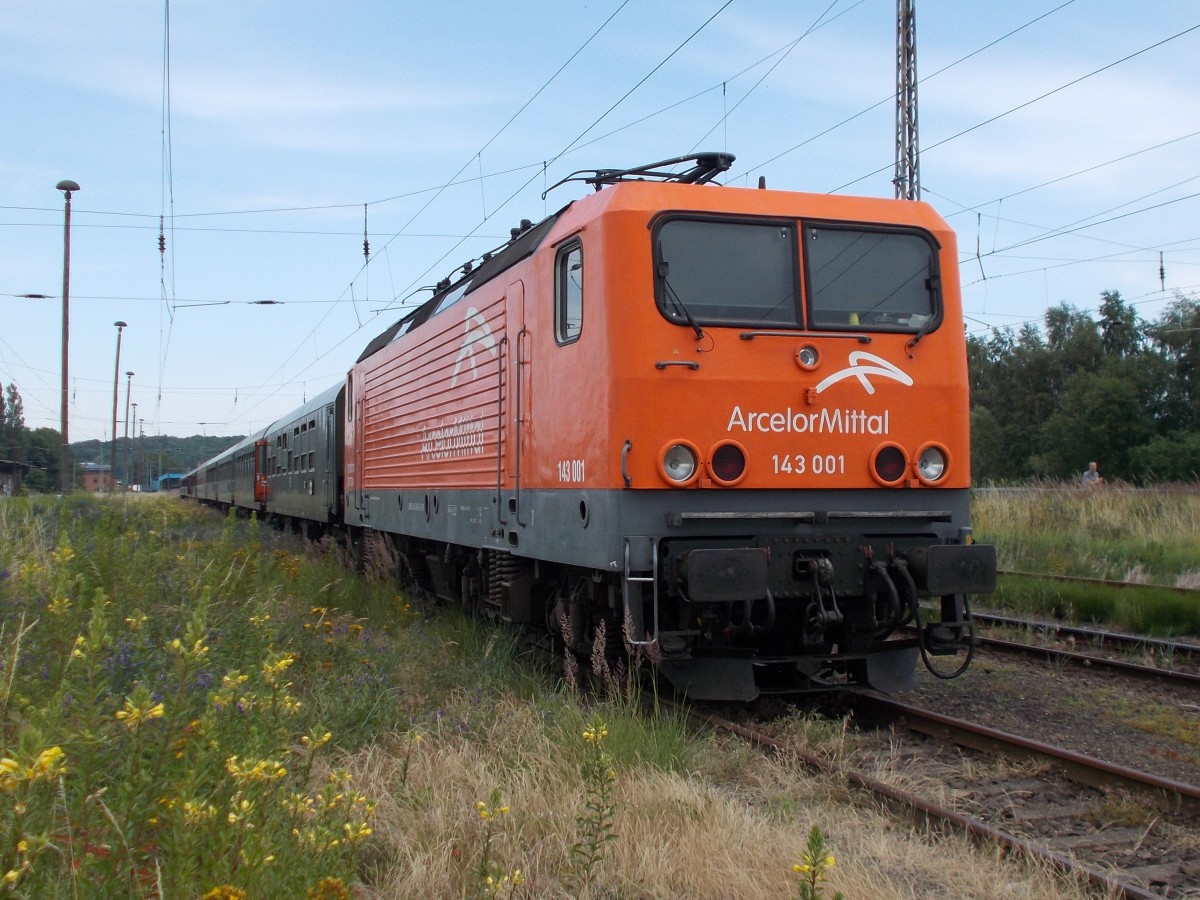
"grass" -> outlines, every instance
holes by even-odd
[[[1042,873],[1025,871],[953,840],[930,843],[873,811],[845,804],[845,788],[824,783],[727,738],[694,736],[670,715],[646,716],[625,691],[583,699],[529,665],[516,638],[442,608],[413,607],[386,575],[382,549],[361,577],[347,570],[335,545],[312,545],[162,497],[110,501],[75,497],[0,502],[0,885],[14,896],[45,898],[148,897],[235,900],[253,897],[779,897],[813,895],[816,868],[830,896],[1073,896]],[[810,735],[811,744],[845,739],[835,731]]]
[[[353,745],[396,723],[393,705],[382,703],[399,681],[398,656],[380,653],[381,639],[357,612],[367,599],[364,585],[347,578],[331,551],[310,562],[285,549],[267,550],[255,524],[206,520],[176,503],[102,503],[74,497],[62,503],[11,501],[0,507],[0,656],[3,660],[0,729],[6,808],[0,816],[0,873],[12,889],[28,896],[198,896],[228,884],[260,896],[301,896],[323,882],[326,891],[353,878],[374,805],[350,786],[347,775],[329,764],[333,742]]]
[[[1003,575],[996,595],[979,599],[991,607],[1112,627],[1152,635],[1200,634],[1200,604],[1191,596],[1169,588],[1200,588],[1200,491],[1139,491],[1106,486],[1098,489],[1058,488],[978,492],[972,502],[972,518],[977,541],[996,544],[1000,570],[1136,582],[1164,588],[1121,588],[1073,584]]]

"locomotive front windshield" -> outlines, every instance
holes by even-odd
[[[670,219],[658,230],[656,251],[657,293],[660,310],[670,320],[684,325],[691,321],[708,324],[795,326],[798,321],[797,245],[794,223],[767,224],[710,220]]]
[[[655,234],[656,299],[665,318],[680,325],[728,325],[748,327],[915,332],[930,331],[940,314],[937,245],[923,232],[831,224],[683,218],[662,221]],[[799,274],[802,266],[807,302],[802,304]]]
[[[814,328],[843,328],[855,325],[886,330],[915,331],[926,329],[937,313],[937,258],[935,245],[919,233],[869,230],[829,226],[805,225],[804,230],[804,251],[808,288],[810,326]]]

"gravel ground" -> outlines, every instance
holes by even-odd
[[[1078,667],[1030,661],[980,648],[971,667],[962,677],[951,681],[937,680],[919,665],[917,690],[896,695],[896,699],[1025,737],[1068,748],[1093,757],[1190,784],[1200,784],[1200,690],[1169,687]]]

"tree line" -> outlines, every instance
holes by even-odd
[[[19,472],[19,482],[28,490],[46,492],[57,490],[61,442],[60,431],[49,428],[28,429],[25,425],[22,399],[15,384],[0,385],[0,467],[7,467],[9,471]]]
[[[61,431],[50,427],[26,428],[21,396],[15,384],[0,385],[0,483],[4,482],[6,473],[19,473],[19,485],[29,492],[53,493],[59,491],[61,459]],[[240,437],[195,435],[188,437],[154,436],[130,438],[128,445],[119,438],[115,472],[117,479],[124,484],[150,483],[160,475],[185,473],[238,441]],[[111,466],[111,442],[92,439],[71,444],[71,456],[75,464],[99,463]]]
[[[986,337],[968,336],[967,345],[971,386],[972,474],[975,484],[1078,478],[1090,461],[1098,461],[1103,477],[1139,484],[1200,480],[1200,299],[1177,292],[1156,321],[1146,321],[1116,290],[1102,293],[1097,318],[1064,302],[1047,310],[1043,328],[1028,323],[1019,329],[993,329]]]
[[[1105,478],[1139,484],[1200,480],[1200,298],[1177,293],[1155,322],[1146,321],[1116,290],[1102,293],[1097,318],[1064,302],[1047,310],[1042,328],[1030,323],[1018,328],[993,329],[988,335],[966,337],[971,388],[972,471],[975,484],[1078,478],[1090,461],[1097,461]],[[26,489],[52,492],[58,488],[59,432],[51,428],[26,429],[20,394],[12,384],[0,389],[0,464],[21,464]],[[155,455],[155,472],[186,472],[231,444],[237,439],[196,435],[188,438],[147,437],[143,453]],[[72,445],[78,462],[103,461],[105,446],[98,440]],[[118,455],[118,478],[125,461]]]

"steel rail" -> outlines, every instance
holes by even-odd
[[[1025,738],[975,723],[968,722],[916,707],[880,695],[864,693],[856,697],[892,714],[902,716],[914,730],[985,752],[998,751],[1046,760],[1060,768],[1068,778],[1081,784],[1099,788],[1116,788],[1158,798],[1162,811],[1170,813],[1200,813],[1200,787],[1142,772],[1031,739]]]
[[[1152,583],[1121,581],[1081,576],[1076,576],[1008,570],[996,570],[998,575],[1056,581],[1066,583],[1077,583],[1108,587],[1118,589],[1130,588],[1135,589],[1155,589],[1185,594],[1193,594],[1200,593],[1200,588],[1192,588]]]
[[[1200,686],[1200,674],[1147,666],[1123,660],[1035,645],[984,636],[976,636],[976,645],[1010,653],[1043,657],[1053,663],[1063,662],[1094,669],[1107,669],[1132,677],[1195,687]]]
[[[1038,620],[1026,620],[1008,616],[972,611],[972,617],[977,623],[1022,629],[1047,631],[1059,635],[1085,639],[1090,642],[1098,641],[1130,647],[1142,647],[1166,654],[1184,654],[1200,656],[1200,645],[1167,639],[1061,624]]]
[[[905,811],[929,827],[941,823],[972,836],[1020,853],[1028,858],[1044,861],[1065,876],[1083,876],[1091,884],[1109,894],[1134,900],[1161,900],[1161,895],[1125,881],[1110,873],[1084,865],[1042,844],[1019,837],[982,821],[955,811],[855,770],[849,769],[744,726],[715,716],[676,706],[682,712],[695,721],[733,733],[759,747],[771,751],[784,758],[797,760],[807,768],[827,777],[843,780],[851,786],[882,799],[891,806]]]

